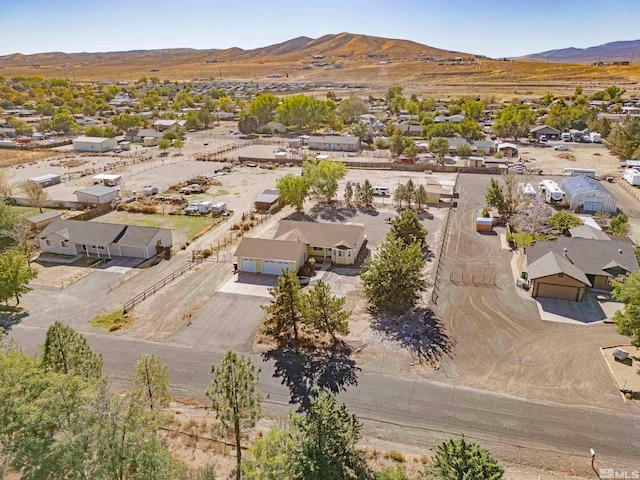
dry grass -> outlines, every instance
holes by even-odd
[[[93,326],[105,329],[110,332],[118,331],[122,329],[129,329],[133,324],[134,320],[133,315],[129,313],[123,314],[121,310],[117,310],[108,314],[98,313],[90,322]]]
[[[0,149],[0,168],[5,167],[9,167],[38,161],[60,155],[60,152],[52,150],[29,150],[7,149]]]

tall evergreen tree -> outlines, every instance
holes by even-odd
[[[233,427],[235,436],[237,464],[236,471],[236,480],[240,480],[242,456],[241,443],[241,436],[244,429],[254,427],[261,413],[261,395],[257,385],[259,370],[250,359],[228,351],[219,367],[212,366],[212,372],[214,376],[211,386],[207,389],[206,394],[212,402],[212,406],[217,412],[222,423],[226,428]]]
[[[350,316],[350,312],[344,310],[345,299],[331,295],[331,286],[320,279],[311,291],[302,297],[302,311],[305,322],[314,329],[321,333],[330,334],[335,342],[336,334],[349,335],[349,329],[347,320]]]
[[[391,226],[390,233],[407,245],[414,243],[418,243],[421,248],[425,248],[427,232],[416,213],[412,210],[405,210],[398,216],[393,219]]]
[[[87,378],[101,378],[103,361],[102,355],[93,353],[85,337],[78,333],[72,328],[56,321],[47,331],[42,360],[43,366],[47,369],[68,374],[78,375]]]
[[[268,333],[278,339],[293,329],[294,338],[297,339],[299,334],[299,324],[302,319],[301,308],[301,299],[302,301],[301,287],[296,273],[290,270],[284,270],[278,279],[278,284],[268,289],[273,299],[269,305],[261,307],[267,312],[267,318],[265,323]]]
[[[156,410],[169,405],[171,398],[168,391],[169,381],[168,368],[160,363],[158,359],[153,355],[145,355],[138,360],[137,367],[132,379],[133,384],[147,403],[150,410]]]

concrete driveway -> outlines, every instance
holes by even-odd
[[[190,325],[187,318],[185,326],[166,339],[167,342],[188,346],[207,349],[233,350],[247,353],[251,352],[254,333],[263,318],[264,312],[260,307],[268,303],[265,297],[233,294],[219,291],[196,313],[191,317]]]
[[[144,259],[133,257],[114,257],[99,269],[102,270],[118,273],[125,273],[131,269],[136,267],[142,263]]]
[[[584,297],[583,302],[576,302],[547,298],[538,297],[534,298],[538,306],[538,309],[542,320],[565,323],[584,324],[589,324],[603,321],[612,316],[616,310],[624,306],[616,302],[606,302],[601,304],[596,298],[596,294],[592,292],[588,292]]]
[[[274,275],[266,275],[242,272],[238,272],[219,289],[218,292],[266,298],[271,299],[272,297],[267,290],[278,283],[278,277]]]

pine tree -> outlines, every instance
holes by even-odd
[[[268,333],[276,338],[280,338],[284,334],[293,329],[294,337],[297,341],[299,332],[299,323],[302,319],[301,310],[301,287],[296,273],[290,270],[284,270],[278,279],[278,285],[272,287],[268,290],[274,299],[269,305],[261,307],[267,312],[267,318],[265,324]]]
[[[102,374],[103,359],[102,355],[93,353],[85,337],[78,333],[72,328],[56,321],[47,331],[42,361],[44,367],[53,371],[81,376],[87,378],[100,378]]]
[[[257,385],[259,370],[250,359],[228,351],[219,367],[212,366],[212,372],[215,376],[210,387],[206,390],[206,395],[211,399],[213,407],[217,412],[222,423],[225,428],[233,427],[235,436],[237,464],[236,471],[236,479],[241,480],[241,463],[242,459],[241,440],[242,430],[254,427],[261,413],[261,395]]]
[[[168,391],[169,381],[168,368],[160,363],[158,359],[153,355],[145,355],[138,360],[137,367],[132,379],[132,382],[138,391],[148,404],[150,410],[157,410],[160,408],[169,406],[171,398]]]
[[[432,459],[432,465],[426,468],[427,477],[439,480],[499,480],[503,478],[504,470],[497,460],[493,458],[488,450],[481,448],[478,444],[466,442],[464,436],[458,440],[451,439],[440,444],[435,455]]]
[[[345,299],[331,295],[331,286],[320,279],[313,289],[302,298],[302,311],[305,322],[318,332],[331,335],[334,341],[336,340],[336,334],[345,335],[349,335],[349,329],[347,320],[350,316],[350,312],[344,310]]]
[[[423,185],[419,185],[414,194],[414,198],[416,205],[417,210],[422,211],[423,207],[427,205],[428,199],[428,195],[424,186]]]
[[[349,209],[351,207],[354,195],[354,191],[351,182],[348,181],[345,187],[344,199],[346,205]]]
[[[421,249],[426,247],[426,240],[427,232],[416,213],[412,210],[404,210],[401,214],[393,219],[391,226],[390,233],[407,245],[417,242]]]

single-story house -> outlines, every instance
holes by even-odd
[[[162,138],[163,134],[153,129],[149,129],[131,128],[126,133],[126,140],[130,142],[142,142],[145,137],[149,137]]]
[[[401,127],[404,135],[410,137],[421,137],[422,135],[423,126],[418,124],[405,124]]]
[[[43,188],[60,183],[61,179],[60,175],[56,174],[46,174],[41,176],[33,177],[29,178],[29,181],[37,183]]]
[[[1,128],[0,129],[0,137],[15,138],[17,135],[15,128],[3,127]]]
[[[159,119],[154,122],[153,126],[156,131],[161,132],[177,125],[182,126],[187,122],[183,120],[167,119]]]
[[[119,189],[117,188],[101,185],[95,185],[93,186],[77,190],[73,193],[77,196],[77,201],[82,203],[101,204],[107,204],[118,198],[119,194]]]
[[[552,241],[540,241],[526,249],[528,279],[532,284],[531,292],[533,296],[547,297],[573,301],[581,301],[587,288],[602,290],[612,290],[611,281],[622,277],[628,273],[640,270],[633,248],[633,244],[629,239],[611,240],[598,240],[582,238],[561,237]]]
[[[554,128],[546,125],[537,125],[529,129],[529,133],[532,138],[536,139],[540,139],[544,135],[548,139],[552,139],[556,140],[560,138],[560,134],[561,134],[560,130]]]
[[[239,245],[234,254],[237,258],[238,268],[240,272],[258,273],[274,275],[280,275],[283,270],[291,270],[297,272],[307,259],[307,245],[300,242],[291,242],[284,240],[277,240],[243,237]]]
[[[319,150],[338,151],[358,152],[360,149],[360,138],[353,136],[310,136],[307,141],[308,147],[311,149]]]
[[[376,116],[370,113],[366,113],[359,116],[359,121],[364,122],[369,124],[373,124],[377,119]]]
[[[270,212],[279,208],[280,204],[279,197],[280,199],[280,194],[279,190],[275,189],[267,189],[255,199],[254,205],[257,212]]]
[[[566,199],[569,203],[570,209],[574,210],[579,209],[590,212],[603,211],[613,213],[617,212],[617,198],[610,192],[598,181],[592,178],[585,176],[576,176],[565,179],[560,186],[566,195]]]
[[[38,215],[27,218],[27,222],[31,225],[34,230],[39,231],[41,230],[54,221],[60,219],[63,213],[62,211],[56,210],[51,210]]]
[[[465,138],[455,137],[448,138],[449,144],[449,153],[456,153],[457,147],[461,145],[468,145],[471,149],[472,153],[480,155],[480,154],[487,155],[494,153],[495,149],[493,142],[489,141],[477,141],[469,140]]]
[[[81,152],[107,152],[112,150],[117,147],[117,142],[115,139],[111,138],[94,137],[80,136],[73,140],[73,150]]]
[[[51,253],[71,255],[81,254],[103,258],[111,258],[115,256],[123,256],[148,259],[172,246],[172,231],[169,229],[105,223],[74,220],[56,220],[47,226],[35,239],[40,243],[42,253]]]
[[[280,222],[274,238],[278,240],[284,240],[305,243],[308,247],[307,255],[323,259],[330,259],[333,263],[345,265],[353,264],[364,242],[364,225],[348,223],[342,224],[308,222],[285,220]]]

